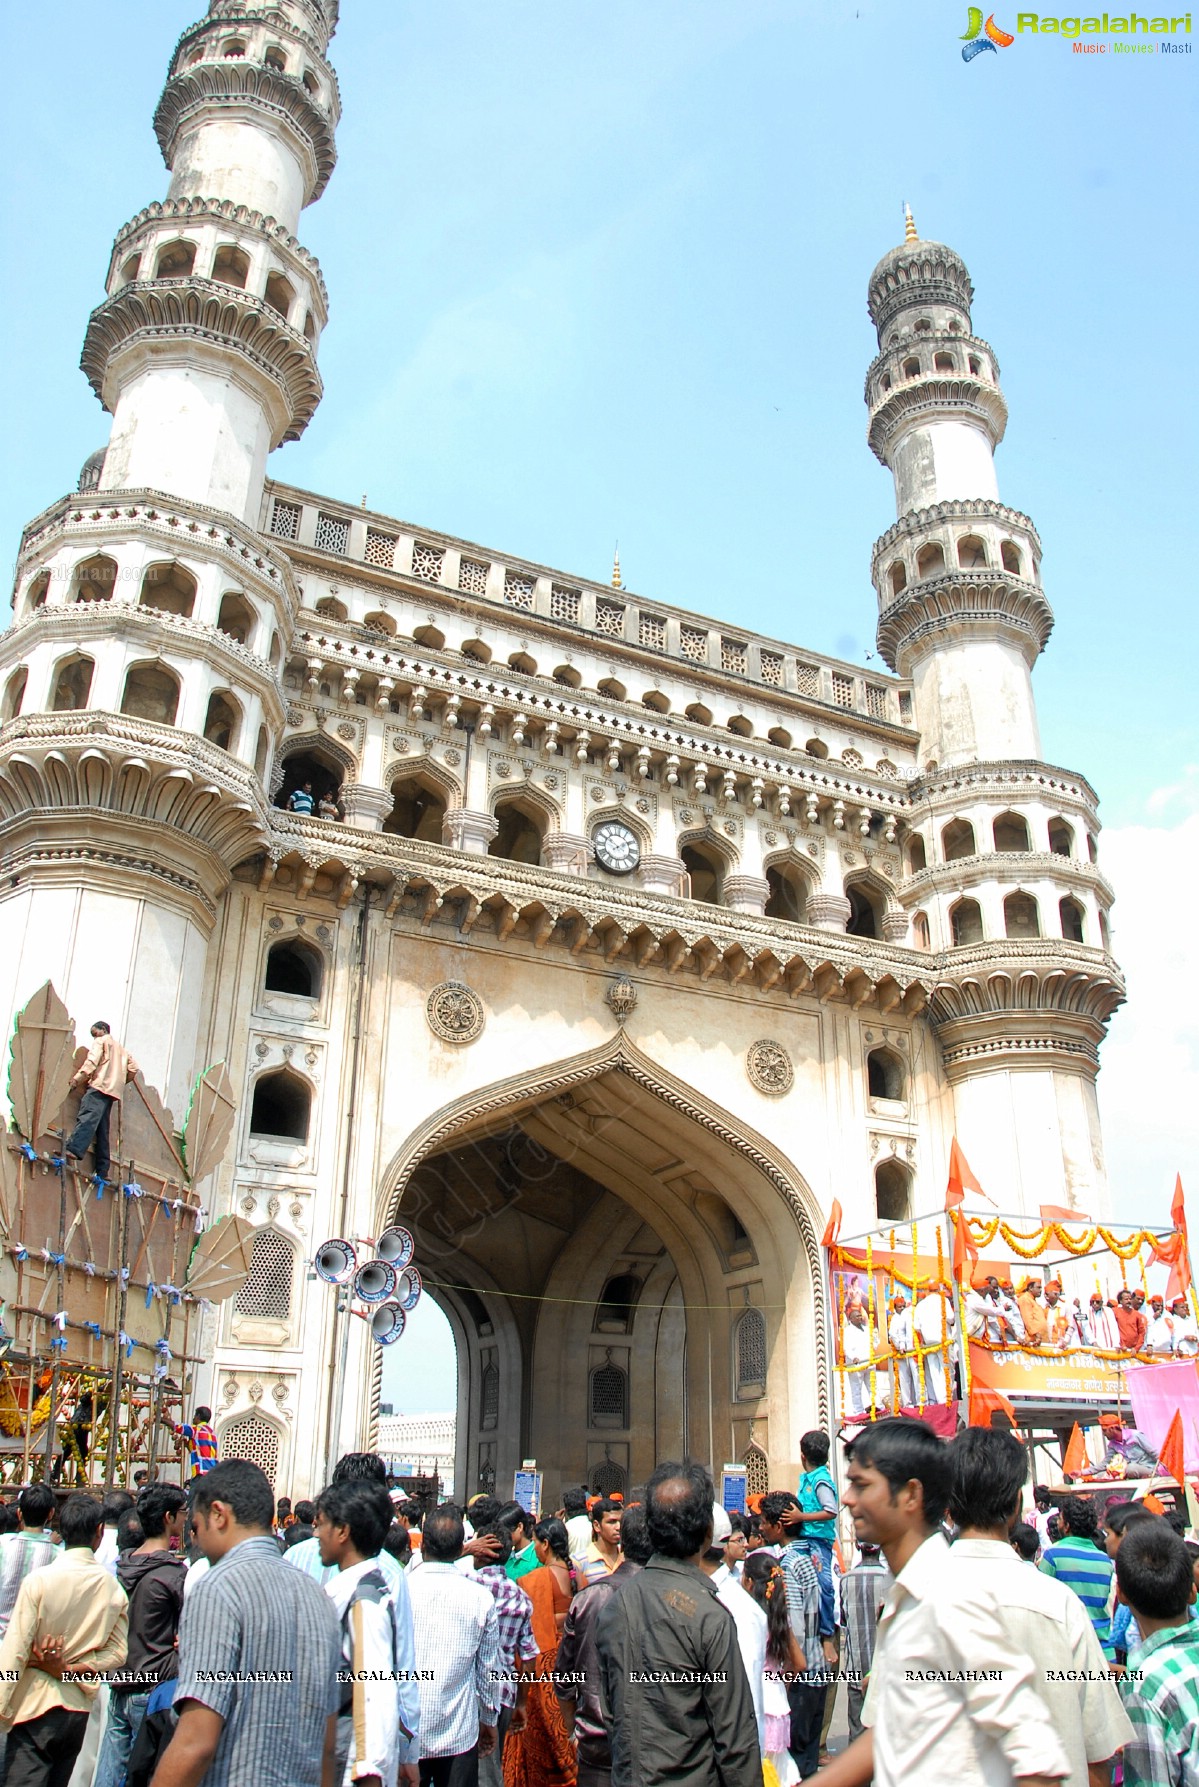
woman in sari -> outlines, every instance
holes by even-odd
[[[520,1732],[509,1732],[503,1755],[504,1787],[577,1787],[576,1749],[567,1736],[552,1678],[559,1641],[574,1590],[566,1528],[561,1520],[551,1517],[536,1524],[533,1539],[539,1567],[522,1577],[518,1585],[532,1602],[532,1628],[538,1650],[528,1694],[526,1725]]]

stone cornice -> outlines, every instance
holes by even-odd
[[[956,569],[906,586],[881,613],[876,637],[880,654],[894,670],[903,655],[909,662],[917,645],[932,651],[937,640],[955,629],[965,637],[998,634],[1013,641],[1031,666],[1044,648],[1053,626],[1053,613],[1040,587],[1004,571]]]
[[[991,1071],[1067,1071],[1094,1080],[1099,1070],[1099,1048],[1107,1024],[1090,1015],[1054,1010],[1047,1012],[1010,1010],[939,1022],[938,1033],[947,1078],[952,1085]]]
[[[324,63],[328,49],[318,37],[291,24],[281,22],[281,16],[277,11],[245,10],[241,4],[230,4],[227,10],[214,9],[202,20],[188,27],[176,42],[171,58],[172,66],[185,46],[215,28],[225,31],[240,26],[261,23],[269,24],[272,30],[281,32],[294,41],[304,43]],[[311,14],[332,13],[331,36],[336,24],[337,6],[335,0],[327,7],[319,0],[298,0]]]
[[[1125,986],[1118,966],[1106,952],[1059,939],[995,940],[945,952],[939,959],[941,971],[929,1008],[935,1023],[980,1019],[997,1013],[1042,1014],[1059,1014],[1073,1014],[1103,1026],[1125,998]]]
[[[952,805],[962,795],[1008,799],[1013,791],[1023,791],[1046,798],[1048,804],[1059,804],[1063,799],[1078,802],[1093,815],[1097,813],[1098,797],[1092,786],[1078,772],[1033,760],[981,761],[944,770],[924,773],[909,784],[909,799],[912,806],[926,805],[934,809],[946,802]]]
[[[117,231],[114,244],[110,275],[125,246],[149,226],[159,221],[179,221],[220,220],[265,236],[305,268],[328,310],[328,293],[321,268],[315,256],[274,218],[240,204],[214,198],[182,198],[155,202],[145,207]]]
[[[978,422],[987,429],[993,448],[1002,440],[1006,427],[1007,407],[1001,391],[972,375],[951,375],[932,373],[923,375],[888,394],[886,400],[873,411],[868,428],[868,443],[881,463],[888,466],[887,449],[895,433],[922,417],[931,420],[962,416]]]
[[[997,501],[982,498],[968,500],[948,500],[900,516],[892,526],[874,542],[871,559],[872,575],[877,581],[880,558],[905,539],[922,538],[940,523],[983,521],[996,522],[1002,527],[1021,532],[1033,543],[1040,555],[1041,542],[1034,525],[1026,514]]]
[[[312,203],[321,198],[337,161],[333,115],[327,115],[297,79],[246,59],[202,62],[170,78],[156,108],[153,125],[167,168],[172,168],[179,133],[199,112],[249,106],[289,127],[309,148],[313,164],[305,202]]]
[[[1101,905],[1110,906],[1115,898],[1114,890],[1096,866],[1088,862],[1048,852],[992,852],[978,854],[931,866],[905,879],[897,890],[905,906],[918,903],[931,893],[971,890],[988,881],[1014,886],[1032,881],[1047,880],[1089,888],[1099,896]]]
[[[217,281],[190,276],[182,279],[135,281],[123,287],[90,314],[80,365],[104,407],[114,409],[106,387],[113,356],[131,345],[173,339],[204,342],[242,358],[274,384],[280,394],[287,419],[274,445],[299,439],[324,393],[313,346],[263,299]]]

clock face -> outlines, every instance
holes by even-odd
[[[599,826],[592,837],[597,859],[602,866],[611,873],[622,874],[630,873],[637,868],[640,858],[640,847],[636,836],[630,828],[616,821],[609,821]]]

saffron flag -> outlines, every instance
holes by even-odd
[[[827,1249],[836,1245],[842,1219],[842,1208],[839,1201],[834,1198],[832,1202],[830,1216],[820,1244]]]
[[[953,1259],[953,1275],[959,1284],[967,1284],[979,1262],[978,1248],[971,1234],[965,1212],[959,1209],[950,1212],[954,1230]]]
[[[968,1426],[990,1427],[992,1423],[991,1417],[994,1410],[1001,1410],[1008,1418],[1014,1430],[1018,1426],[1014,1406],[1005,1394],[996,1388],[977,1386],[972,1386],[970,1392]]]
[[[1063,1474],[1067,1476],[1078,1476],[1085,1470],[1089,1462],[1081,1429],[1075,1421],[1063,1460]]]
[[[1166,1504],[1153,1493],[1148,1493],[1142,1499],[1142,1506],[1148,1511],[1156,1515],[1165,1515],[1167,1511]]]
[[[1089,1224],[1093,1219],[1084,1212],[1050,1204],[1041,1204],[1038,1209],[1043,1224],[1068,1222]]]
[[[959,1206],[963,1201],[966,1190],[985,1196],[960,1147],[955,1136],[951,1142],[948,1180],[945,1205],[947,1211]]]
[[[1188,1255],[1188,1241],[1184,1195],[1180,1173],[1178,1173],[1171,1205],[1172,1225],[1178,1238],[1175,1257],[1170,1261],[1171,1268],[1165,1293],[1167,1301],[1171,1303],[1177,1298],[1187,1298],[1192,1283]]]
[[[1185,1489],[1184,1460],[1184,1440],[1181,1409],[1173,1415],[1159,1454],[1158,1474],[1170,1477]]]

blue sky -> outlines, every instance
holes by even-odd
[[[425,6],[346,0],[333,48],[345,105],[337,173],[300,233],[322,261],[333,303],[321,361],[328,395],[303,441],[273,457],[275,475],[592,577],[607,575],[616,537],[630,588],[860,661],[874,647],[869,547],[893,517],[891,480],[866,449],[862,380],[874,347],[864,296],[872,264],[902,236],[901,201],[910,200],[923,235],[952,243],[973,272],[976,330],[996,347],[1012,418],[998,461],[1001,494],[1038,524],[1057,628],[1035,676],[1047,759],[1085,772],[1102,794],[1109,864],[1141,865],[1115,914],[1135,998],[1117,1024],[1105,1071],[1109,1156],[1130,1197],[1189,1163],[1199,1209],[1199,1165],[1186,1112],[1199,1099],[1199,1032],[1176,1015],[1169,982],[1195,962],[1162,958],[1160,885],[1199,854],[1193,551],[1189,544],[1197,473],[1190,340],[1196,272],[1193,196],[1198,56],[1083,56],[1047,37],[961,62],[967,8],[949,0],[570,0],[441,0]],[[113,232],[167,183],[150,124],[174,37],[201,11],[199,0],[125,0],[119,11],[60,0],[51,14],[19,8],[8,18],[4,222],[11,260],[3,287],[10,399],[0,520],[13,552],[22,523],[69,488],[108,424],[76,366],[88,310],[99,300]],[[1162,1041],[1174,1052],[1175,1077],[1135,1083]]]

